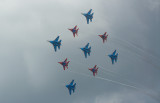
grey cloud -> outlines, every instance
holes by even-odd
[[[117,81],[132,85],[125,80],[127,80],[135,83],[135,86],[157,97],[160,97],[159,75],[160,71],[159,58],[159,39],[160,13],[159,15],[160,8],[158,0],[120,0],[94,0],[76,0],[78,1],[70,0],[30,0],[26,1],[14,0],[0,0],[0,29],[0,45],[1,49],[0,54],[0,59],[1,63],[0,68],[0,102],[5,103],[33,103],[37,102],[42,103],[64,102],[68,103],[72,102],[75,103],[92,103],[90,102],[101,103],[105,102],[114,103],[112,102],[120,103],[131,102],[135,103],[139,102],[144,103],[159,103],[155,99],[145,94],[133,89],[99,79],[86,77],[75,73],[84,73],[92,76],[92,73],[88,69],[96,64],[103,67],[108,70],[115,72],[115,74],[108,73],[104,73],[104,70],[100,69],[99,70],[98,76],[111,79]],[[55,53],[52,46],[46,41],[54,39],[55,39],[58,34],[62,40],[62,49]],[[81,14],[82,12],[86,12],[92,7],[94,14],[93,22],[88,25],[87,26],[85,18]],[[64,86],[72,80],[73,78],[77,84],[76,92],[71,97],[68,93],[68,89]],[[92,51],[91,56],[86,59],[85,60],[83,52],[78,48],[85,46],[89,42],[92,47]],[[119,53],[118,61],[115,65],[111,65],[111,60],[106,56],[114,51],[116,48]],[[62,61],[67,57],[70,61],[69,70],[65,71],[62,68],[57,62]],[[67,29],[75,26],[76,24],[79,28],[79,36],[74,39],[73,36]],[[106,44],[102,44],[101,40],[97,35],[105,33],[103,32],[108,32],[109,36]],[[123,78],[119,76],[120,74]]]

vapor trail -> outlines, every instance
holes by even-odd
[[[141,90],[141,89],[134,86],[123,83],[109,79],[96,76],[95,77],[82,73],[71,71],[67,71],[70,72],[84,76],[88,77],[93,78],[99,79],[107,81],[118,84],[128,87],[138,90],[138,91],[151,97],[159,102],[160,102],[160,98],[145,91]]]

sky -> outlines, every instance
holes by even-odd
[[[5,0],[0,0],[0,48],[1,46],[0,55],[0,102],[3,103],[78,103],[160,103],[160,84],[159,80],[160,76],[160,53],[159,55],[160,49],[160,28],[160,0],[75,0]],[[54,40],[58,35],[62,41],[61,49],[55,52],[51,44],[46,41],[49,40]],[[91,55],[86,59],[80,48],[85,46],[88,42],[92,48]],[[93,21],[89,24],[87,24],[85,17],[81,14],[89,11],[91,8],[94,13]],[[116,49],[119,54],[118,61],[113,66],[110,59],[107,55],[112,53]],[[65,85],[69,84],[74,79],[77,85],[74,94],[70,95]],[[70,61],[68,69],[64,71],[62,67],[58,62],[63,61],[66,57]],[[76,24],[79,28],[78,37],[74,37],[68,28],[73,28]],[[98,73],[94,78],[93,74],[87,69],[92,67],[96,64],[99,68]],[[104,45],[99,35],[105,32],[108,32],[108,38],[106,43]]]

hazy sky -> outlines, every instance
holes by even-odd
[[[0,103],[160,103],[160,83],[159,81],[160,77],[160,53],[160,28],[160,0],[0,0],[0,62]],[[108,79],[136,87],[137,89],[100,79],[92,77],[92,73],[87,69],[93,67],[95,64],[99,66],[98,77]],[[48,43],[47,40],[54,40],[59,35],[62,40],[62,44],[61,49],[55,52],[51,44]],[[94,16],[93,21],[88,25],[84,16],[80,14],[90,11],[88,10],[93,8]],[[84,55],[80,48],[85,46],[89,42],[92,48],[91,56],[85,59]],[[73,78],[77,84],[75,93],[70,96],[68,90],[65,85],[70,83]],[[110,59],[107,55],[113,52],[116,49],[119,54],[118,62],[112,65]],[[56,62],[65,60],[63,59],[67,58],[71,61],[69,64],[69,69],[64,71],[61,65]],[[74,38],[72,34],[68,29],[74,27],[76,24],[79,28],[79,36]],[[103,45],[101,38],[97,36],[105,32],[108,32],[108,41]],[[82,75],[83,73],[87,76]]]

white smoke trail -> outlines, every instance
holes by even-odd
[[[126,84],[116,81],[109,79],[104,78],[96,76],[95,77],[82,73],[71,71],[67,71],[70,72],[75,73],[81,75],[92,78],[95,78],[108,81],[111,82],[125,86],[137,89],[136,87]]]
[[[141,89],[134,86],[130,85],[120,82],[109,79],[101,77],[95,76],[95,77],[88,75],[84,73],[82,73],[71,71],[67,71],[70,72],[84,76],[88,77],[93,78],[99,79],[107,81],[118,84],[128,87],[130,87],[130,88],[138,90],[138,91],[151,97],[159,102],[160,102],[160,98],[145,91],[141,90]]]

